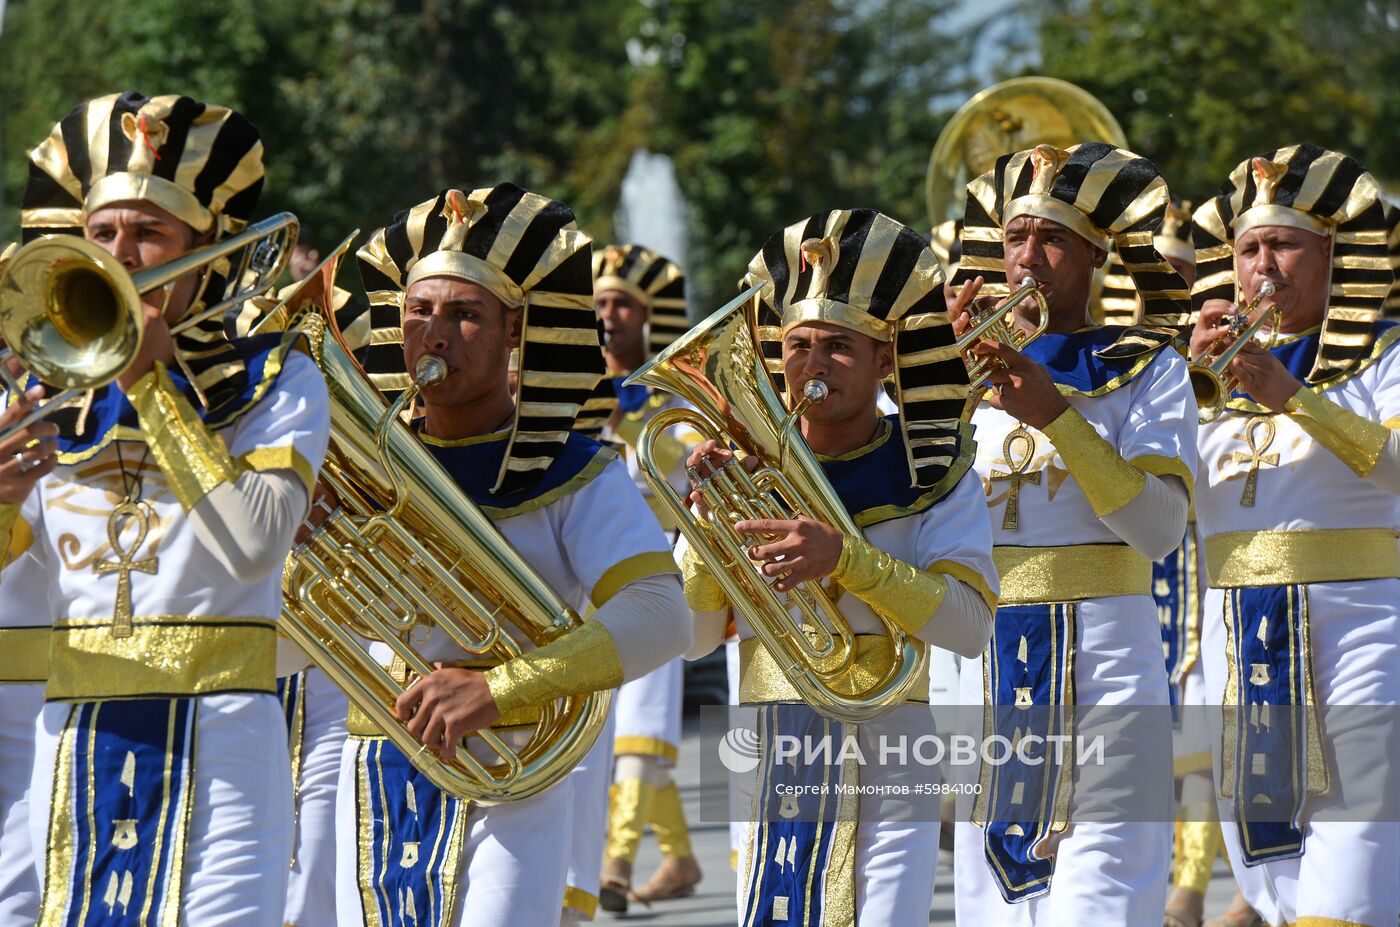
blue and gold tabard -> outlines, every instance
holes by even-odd
[[[187,823],[191,812],[197,701],[192,699],[151,699],[84,703],[75,708],[61,734],[50,823],[41,927],[164,927],[181,923]]]
[[[1156,604],[1161,631],[1164,658],[1171,687],[1170,691],[1173,707],[1181,703],[1185,676],[1199,656],[1201,566],[1199,546],[1195,532],[1195,524],[1190,522],[1180,547],[1152,565],[1152,594]]]

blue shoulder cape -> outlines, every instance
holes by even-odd
[[[933,488],[912,486],[906,451],[897,416],[884,417],[880,435],[866,446],[835,458],[818,457],[823,471],[853,520],[861,528],[925,511],[949,494],[972,464],[976,447],[970,427],[965,422],[947,432],[957,440],[954,463]]]
[[[1132,381],[1148,367],[1158,351],[1170,343],[1173,334],[1161,330],[1136,326],[1099,326],[1064,334],[1052,333],[1042,334],[1021,352],[1046,367],[1061,393],[1066,395],[1101,396]]]

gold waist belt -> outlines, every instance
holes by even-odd
[[[780,669],[778,662],[756,637],[739,641],[740,665],[739,702],[744,703],[788,701],[802,701],[801,697]],[[861,634],[856,636],[856,655],[845,685],[834,686],[844,696],[866,690],[883,678],[893,664],[895,656],[890,638],[880,634]],[[911,692],[908,701],[927,703],[929,696],[929,680],[925,673]]]
[[[377,723],[352,700],[348,704],[346,723],[348,736],[364,738],[382,738],[386,736]],[[531,727],[539,723],[542,717],[542,709],[538,706],[524,706],[504,715],[497,723],[492,725],[492,730]],[[472,664],[454,663],[449,665],[481,671],[491,668],[489,664]]]
[[[58,620],[53,631],[46,696],[49,701],[89,701],[125,698],[173,698],[236,692],[275,693],[276,618],[162,615],[134,617],[129,635],[114,635],[112,618]]]
[[[1290,531],[1231,532],[1205,538],[1209,586],[1220,588],[1287,585],[1362,580],[1400,577],[1400,547],[1397,532],[1387,529],[1319,529]]]
[[[39,683],[47,680],[48,672],[51,627],[46,625],[35,627],[10,627],[0,628],[0,683]]]
[[[1007,605],[1070,602],[1096,598],[1126,595],[1150,595],[1152,580],[1152,563],[1131,547],[1121,544],[1088,544],[1054,547],[1030,547],[996,546],[992,553],[1000,576],[1000,604]]]

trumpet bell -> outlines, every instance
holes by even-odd
[[[1192,363],[1188,365],[1188,374],[1198,408],[1198,423],[1204,424],[1214,421],[1223,411],[1226,398],[1225,386],[1220,376],[1208,365]]]
[[[0,330],[8,347],[23,359],[24,365],[37,379],[61,389],[83,390],[98,387],[119,375],[139,350],[144,327],[143,308],[132,279],[116,259],[96,245],[76,237],[54,235],[37,239],[14,255],[0,284]]]

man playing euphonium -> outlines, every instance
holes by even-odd
[[[776,233],[750,263],[746,284],[761,284],[757,338],[779,392],[801,397],[809,380],[823,380],[829,395],[802,416],[800,431],[863,537],[811,519],[740,521],[734,529],[757,538],[749,553],[781,593],[806,580],[831,582],[838,610],[858,636],[850,679],[852,691],[882,677],[896,661],[882,617],[912,637],[917,649],[932,643],[971,657],[986,644],[996,592],[985,503],[970,466],[974,446],[961,416],[967,404],[966,373],[952,347],[937,259],[917,232],[871,209],[824,212]],[[882,819],[859,798],[834,821],[788,821],[784,797],[762,791],[737,870],[740,924],[805,923],[832,925],[922,924],[930,906],[940,827],[937,802],[930,803],[922,820]],[[760,706],[767,720],[780,725],[799,695],[736,607],[741,663],[740,703]],[[695,613],[695,643],[688,657],[698,657],[722,644],[730,611],[723,589],[683,540],[687,599]],[[932,729],[927,710],[896,709],[879,720],[880,730],[912,739]],[[880,417],[875,396],[883,379],[896,372],[898,416]],[[731,452],[706,441],[690,456],[690,466],[728,461]],[[922,672],[910,700],[927,701],[927,673]],[[771,737],[761,756],[760,770],[770,763]],[[784,852],[774,856],[781,830]]]
[[[12,551],[30,550],[43,570],[54,628],[30,794],[33,846],[44,847],[42,924],[149,918],[151,923],[280,927],[291,846],[291,795],[284,729],[275,694],[274,657],[282,568],[327,444],[328,418],[323,378],[290,335],[228,340],[220,318],[171,336],[171,326],[225,289],[217,267],[189,275],[144,297],[144,336],[137,356],[115,382],[58,411],[57,467],[6,521]],[[244,227],[264,181],[258,130],[235,111],[182,97],[123,93],[94,99],[72,111],[34,151],[21,217],[26,238],[46,231],[83,234],[129,271],[161,263]]]
[[[372,307],[366,319],[351,323],[361,362],[379,388],[391,393],[403,389],[422,358],[433,354],[447,363],[447,378],[424,390],[415,429],[449,476],[494,522],[503,537],[562,599],[581,613],[591,604],[596,610],[585,624],[557,641],[494,667],[460,665],[467,659],[438,628],[429,630],[418,651],[444,667],[411,685],[397,705],[410,731],[434,751],[450,758],[464,735],[500,721],[527,722],[557,697],[612,688],[652,670],[681,651],[689,638],[679,586],[665,538],[614,451],[571,431],[581,407],[604,372],[593,294],[589,239],[577,230],[568,206],[508,184],[474,190],[450,189],[399,214],[357,253]],[[571,779],[533,797],[482,808],[441,793],[386,739],[352,715],[342,766],[338,822],[338,921],[343,927],[406,921],[424,925],[543,925],[559,923],[570,852]],[[521,348],[517,401],[507,377],[512,347]]]
[[[951,311],[963,331],[985,283],[1002,294],[1030,278],[1045,297],[1049,316],[1046,333],[1020,351],[984,340],[973,354],[1001,361],[989,378],[991,388],[973,416],[978,438],[977,470],[987,489],[1002,594],[991,644],[978,662],[962,670],[964,703],[988,705],[998,730],[1049,736],[1072,706],[1166,706],[1169,696],[1151,584],[1151,563],[1177,547],[1184,533],[1195,457],[1195,407],[1180,354],[1166,348],[1171,335],[1146,329],[1092,326],[1089,319],[1091,280],[1111,245],[1118,249],[1152,320],[1182,324],[1187,313],[1187,287],[1152,243],[1168,201],[1167,187],[1150,161],[1105,143],[1084,143],[1063,151],[1046,145],[1002,157],[994,169],[968,185],[962,261],[953,282],[959,289]],[[1067,768],[1032,784],[1023,766],[1014,763],[984,768],[976,822],[957,825],[956,906],[960,922],[987,924],[1151,924],[1161,916],[1165,902],[1170,846],[1170,771],[1140,808],[1111,821],[1072,820],[1084,795],[1072,794]],[[1116,783],[1131,793],[1152,792],[1154,782],[1120,738]],[[1016,309],[1016,325],[1030,330],[1040,318],[1035,302],[1024,300]],[[1165,811],[1155,820],[1142,811],[1154,797]]]
[[[616,699],[615,753],[602,878],[602,907],[612,912],[626,912],[629,896],[644,903],[689,894],[700,879],[678,790],[671,776],[680,745],[683,660],[679,657],[621,688]],[[676,531],[665,508],[652,502],[650,489],[637,466],[635,450],[642,427],[657,413],[680,404],[679,398],[643,385],[622,386],[623,379],[687,329],[685,310],[685,276],[676,262],[640,245],[617,245],[594,251],[594,295],[606,333],[605,352],[609,377],[613,377],[620,404],[608,423],[606,437],[628,444],[627,465],[633,479],[668,533]],[[685,458],[698,439],[670,430],[657,443],[657,463],[678,493],[686,492]],[[634,893],[631,888],[631,871],[644,831],[652,827],[664,860],[655,875]]]
[[[1266,281],[1274,285],[1259,306],[1281,310],[1281,326],[1272,348],[1250,343],[1229,366],[1239,385],[1221,417],[1201,427],[1198,510],[1209,570],[1202,649],[1209,700],[1227,705],[1221,752],[1216,758],[1225,839],[1234,871],[1248,900],[1270,924],[1391,926],[1400,916],[1400,881],[1395,878],[1400,832],[1393,806],[1377,821],[1357,812],[1383,793],[1357,776],[1374,774],[1394,799],[1394,720],[1388,735],[1374,714],[1358,718],[1356,705],[1395,706],[1400,700],[1400,560],[1395,539],[1400,523],[1400,326],[1378,320],[1391,280],[1378,183],[1353,157],[1313,145],[1292,145],[1243,161],[1194,217],[1199,277],[1192,294],[1200,313],[1192,339],[1197,354],[1228,332],[1223,319],[1231,301],[1252,303]],[[1384,761],[1364,770],[1355,764],[1379,743]],[[1302,725],[1303,737],[1286,742],[1291,720]]]

